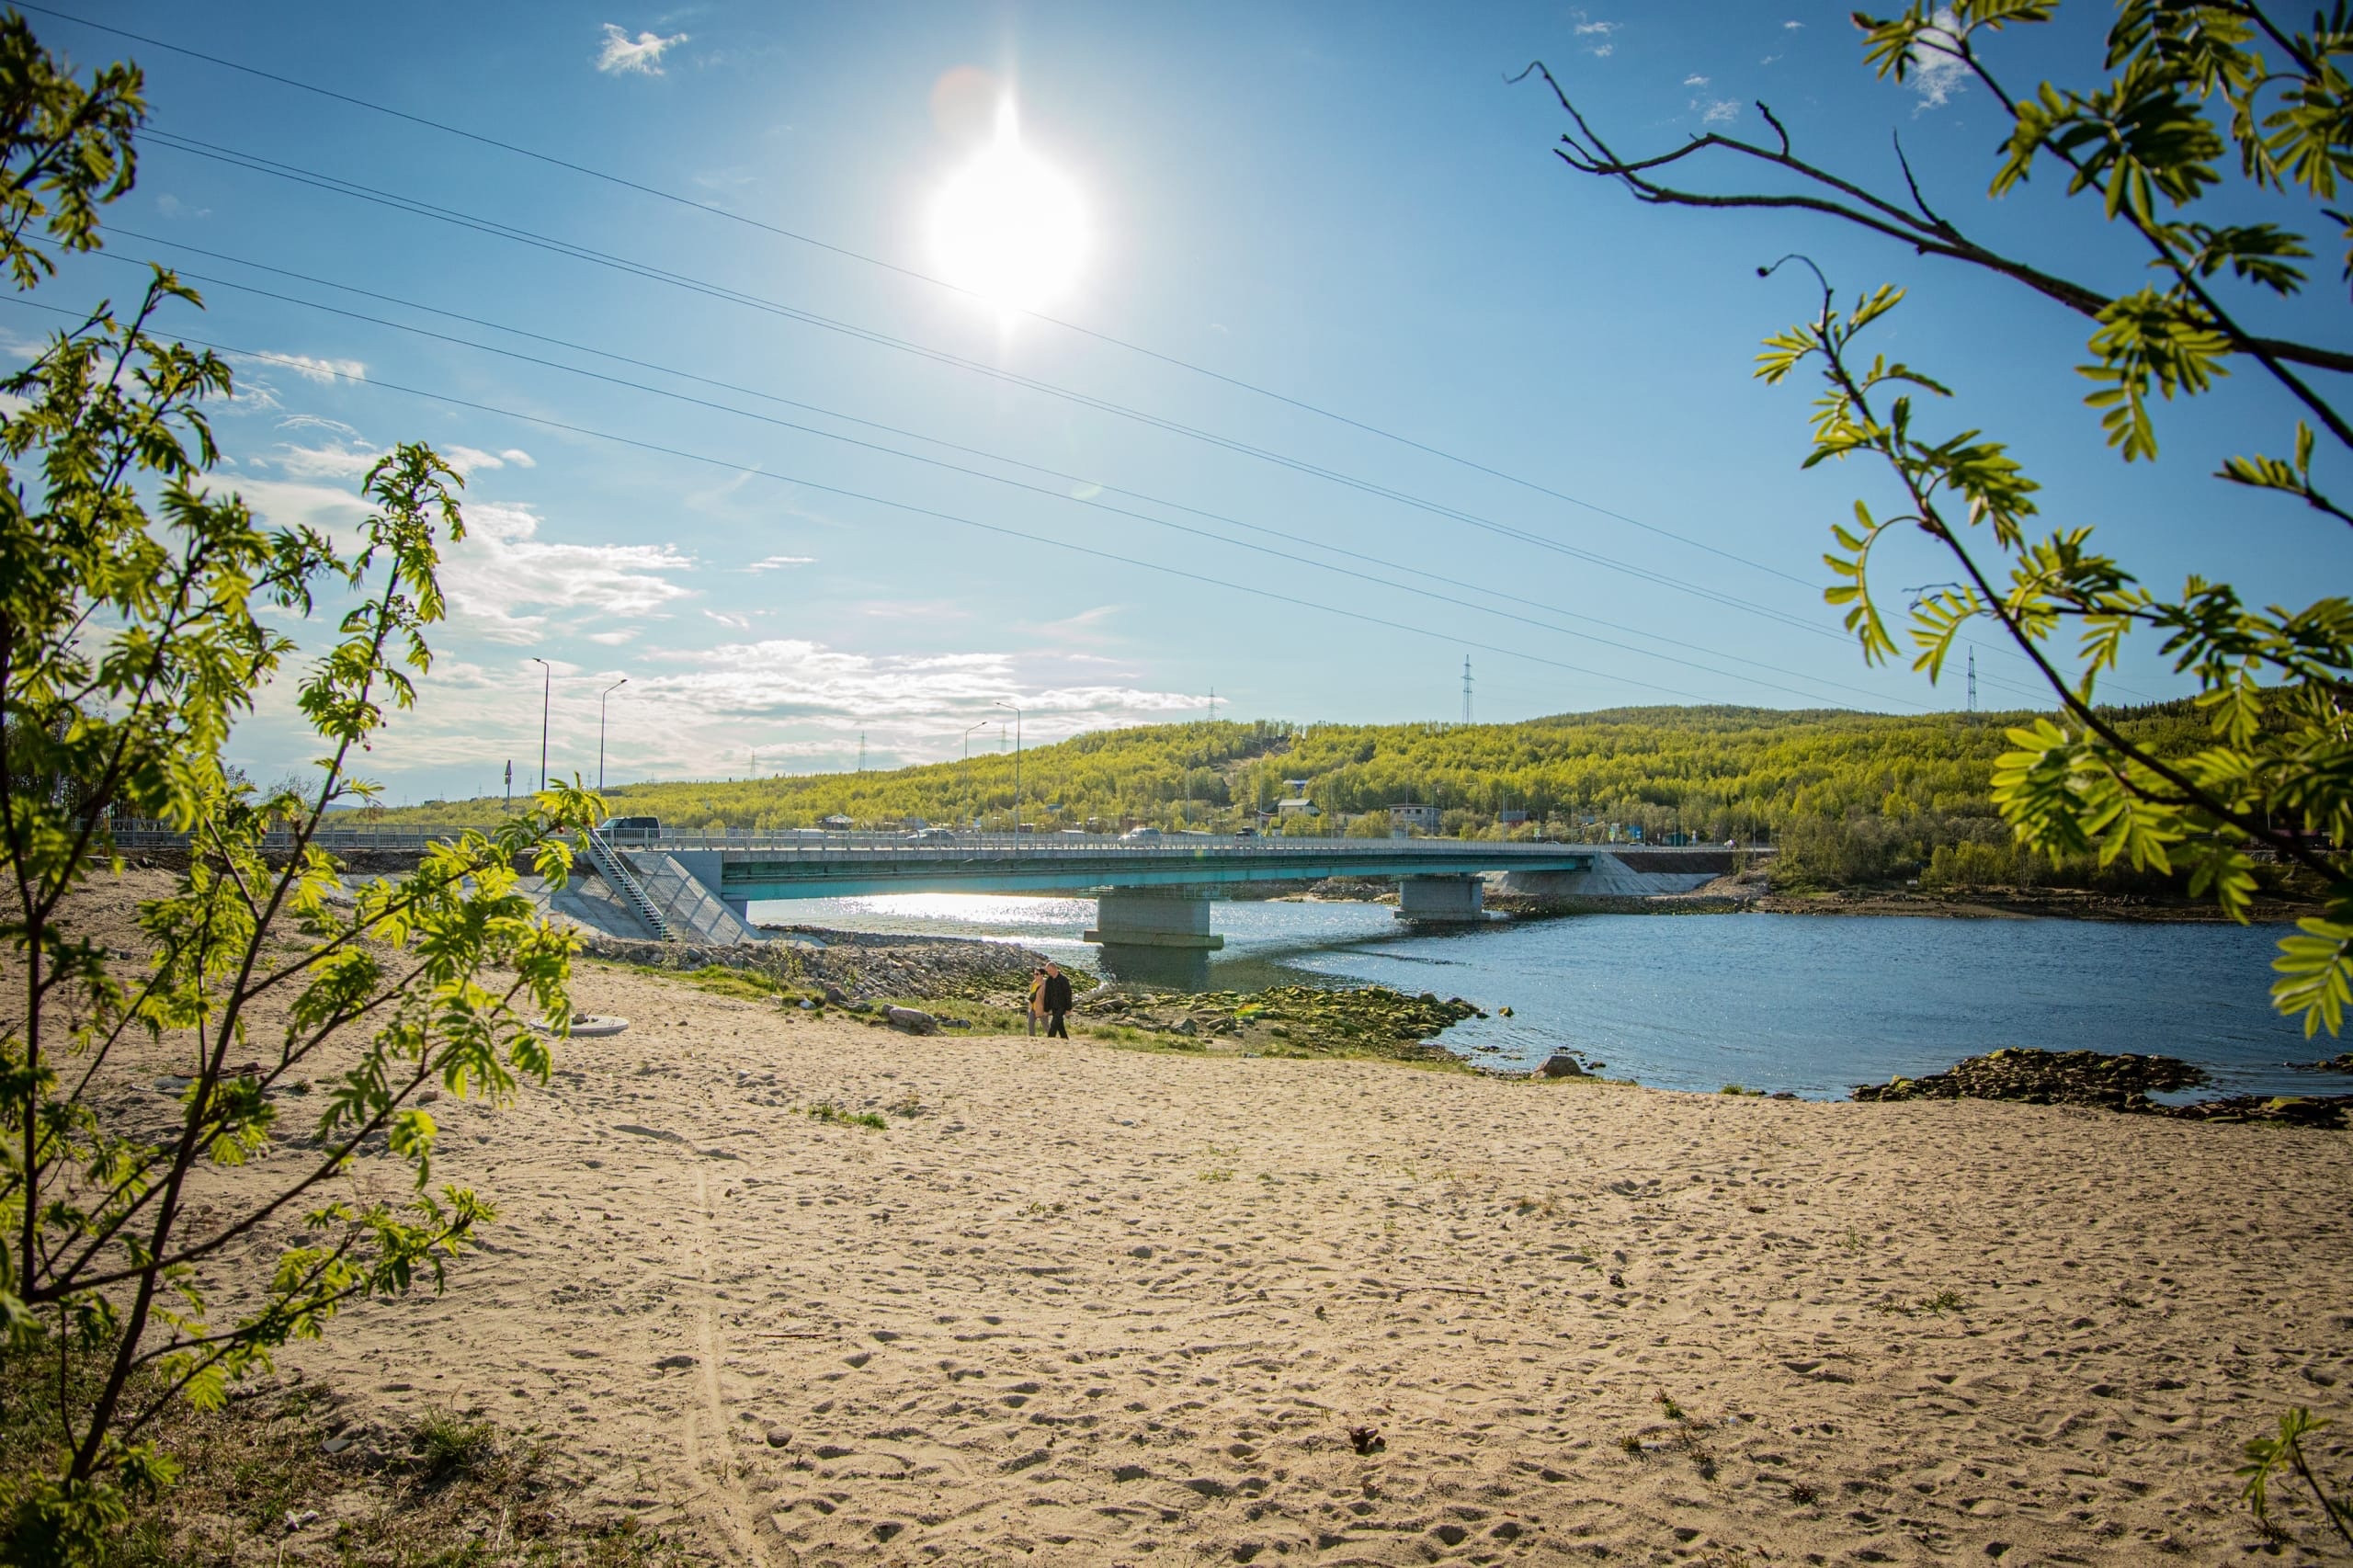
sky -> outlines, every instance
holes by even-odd
[[[1983,237],[2110,290],[2138,286],[2143,261],[2047,181],[1996,203],[1986,196],[2000,118],[1967,83],[1873,81],[1843,6],[1740,0],[1459,7],[1289,4],[751,6],[82,4],[30,20],[79,64],[137,59],[153,108],[135,191],[109,210],[108,256],[72,263],[38,297],[54,310],[133,292],[144,260],[172,264],[206,297],[162,325],[234,352],[239,394],[216,413],[228,486],[271,521],[353,528],[366,468],[395,441],[428,440],[464,472],[468,539],[449,550],[433,674],[369,759],[392,801],[464,796],[537,782],[544,703],[549,772],[611,782],[895,766],[1001,744],[1016,706],[1025,742],[1142,722],[1218,717],[1358,722],[1460,720],[1468,659],[1478,721],[1685,701],[1908,711],[1963,705],[1961,680],[1867,668],[1821,598],[1829,528],[1891,487],[1860,464],[1802,470],[1812,387],[1754,381],[1757,340],[1813,311],[1810,280],[1756,267],[1802,249],[1845,291],[1892,281],[1914,290],[1876,343],[1957,389],[1928,418],[2011,440],[2056,523],[2086,524],[2154,585],[2219,573],[2263,602],[2342,580],[2352,545],[2317,516],[2191,481],[2233,450],[2284,450],[2293,414],[2252,374],[2159,423],[2165,460],[2127,468],[2104,449],[2076,375],[2087,324],[1997,280],[1804,217],[1648,209],[1558,162],[1562,112],[1540,84],[1506,79],[1540,58],[1621,149],[1667,150],[1709,129],[1761,137],[1763,98],[1807,156],[1898,189],[1897,137],[1932,201]],[[1995,48],[2018,79],[2088,71],[2105,14],[2085,4]],[[233,755],[266,780],[313,753],[293,716],[290,672],[237,735]],[[2036,702],[2030,669],[1979,633],[1980,706]],[[947,194],[1014,230],[1011,271],[987,272],[971,221],[940,228]],[[1896,592],[1954,574],[1921,540],[1893,540],[1881,583]],[[2149,648],[2130,658],[2111,691],[2129,701],[2186,690]],[[28,353],[56,319],[11,300],[0,342]],[[1038,198],[968,175],[1005,162],[1008,119]],[[312,653],[332,634],[333,604],[290,632]]]

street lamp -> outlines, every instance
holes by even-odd
[[[961,738],[961,769],[963,785],[967,792],[968,803],[976,807],[970,783],[969,769],[969,738],[972,733],[996,721],[981,721],[964,730]]]
[[[544,792],[547,783],[548,723],[550,698],[551,691],[551,666],[542,658],[531,655],[529,660],[542,664],[543,675],[542,742],[540,789]]]
[[[600,692],[600,711],[598,761],[598,791],[602,792],[605,785],[604,766],[606,733],[606,702],[612,691],[628,683],[626,676]]]
[[[1016,758],[1013,822],[1013,831],[1017,840],[1020,826],[1021,785],[1020,780],[1022,710],[1017,705],[1008,701],[996,701],[992,705],[1010,710],[1016,713]]]

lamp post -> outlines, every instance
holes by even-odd
[[[604,765],[606,733],[606,703],[611,693],[628,683],[626,676],[600,692],[600,708],[598,765],[598,790],[601,795],[605,786]]]
[[[967,793],[968,804],[976,807],[970,783],[969,767],[969,736],[977,730],[995,722],[990,721],[980,721],[963,731],[961,738],[961,758],[960,770],[962,775],[962,782]]]
[[[1010,710],[1016,713],[1016,754],[1013,828],[1017,840],[1020,826],[1021,787],[1020,775],[1022,742],[1021,733],[1022,710],[1017,705],[1008,701],[996,701],[993,705]]]
[[[542,743],[540,790],[544,792],[547,783],[547,759],[549,708],[551,690],[551,666],[543,658],[530,656],[532,662],[541,663],[543,671]]]

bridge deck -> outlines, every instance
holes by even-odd
[[[1449,840],[1241,839],[1172,836],[1152,842],[1074,835],[1023,835],[926,840],[869,838],[711,842],[720,860],[720,887],[728,898],[759,900],[847,896],[894,892],[1077,891],[1098,888],[1202,887],[1280,881],[1313,881],[1333,877],[1391,877],[1476,874],[1492,870],[1575,871],[1590,866],[1594,846]]]

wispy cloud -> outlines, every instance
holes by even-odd
[[[442,449],[442,455],[460,472],[470,476],[476,472],[499,470],[510,465],[524,469],[536,468],[536,461],[528,452],[518,449],[508,449],[496,453],[488,452],[464,445],[453,444]]]
[[[210,216],[212,210],[192,208],[175,195],[166,192],[157,199],[156,207],[159,213],[168,219],[203,219]]]
[[[343,381],[365,380],[366,367],[363,361],[283,353],[265,353],[244,357],[288,372],[317,384],[331,385]]]
[[[691,569],[693,562],[668,543],[595,545],[561,542],[540,538],[541,518],[521,505],[468,501],[464,506],[469,537],[448,550],[443,582],[458,625],[496,642],[525,642],[544,635],[551,611],[638,618],[656,613],[689,593],[665,574]]]
[[[662,74],[660,61],[667,51],[688,40],[686,32],[665,37],[642,30],[633,39],[619,25],[608,23],[602,25],[605,37],[596,66],[600,73]]]
[[[1739,103],[1725,99],[1695,100],[1691,107],[1699,113],[1701,125],[1730,124],[1737,119],[1740,108]]]
[[[1684,80],[1683,85],[1688,87],[1703,87],[1710,85],[1711,78],[1705,75],[1694,74],[1687,76]]]
[[[1624,24],[1615,21],[1589,19],[1584,11],[1571,12],[1573,33],[1577,37],[1587,40],[1587,52],[1597,58],[1608,58],[1614,51],[1613,36]]]
[[[749,573],[759,573],[814,563],[818,558],[803,556],[783,555],[773,555],[752,563],[743,569]]]
[[[1784,29],[1798,30],[1802,28],[1804,25],[1802,21],[1794,20],[1788,20],[1783,23]]]
[[[1943,107],[1966,83],[1967,69],[1962,61],[1948,49],[1957,51],[1959,21],[1950,6],[1938,8],[1930,28],[1923,30],[1909,52],[1907,85],[1921,99],[1915,113]]]

